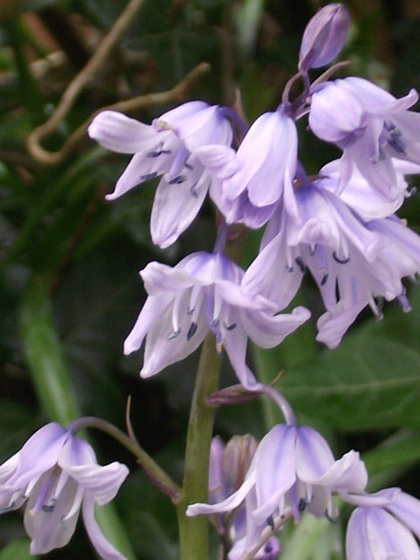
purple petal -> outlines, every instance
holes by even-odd
[[[408,494],[401,492],[393,502],[385,507],[389,511],[411,530],[420,539],[420,500]]]
[[[316,337],[316,341],[324,343],[330,349],[336,348],[340,343],[345,333],[365,306],[369,302],[361,298],[356,304],[346,309],[340,302],[334,312],[326,312],[318,319],[317,324],[318,333]]]
[[[402,172],[397,175],[399,195],[395,199],[391,200],[380,195],[373,189],[371,185],[354,164],[351,177],[349,177],[344,190],[340,195],[340,199],[360,216],[363,220],[368,221],[375,219],[387,217],[395,212],[400,207],[404,200],[404,195],[407,189],[407,183],[404,179]],[[328,175],[332,180],[323,180],[322,187],[336,193],[340,178],[340,160],[335,160],[322,168],[319,174],[323,176]],[[395,162],[394,166],[397,167],[401,162]]]
[[[154,124],[157,128],[167,127],[174,130],[177,136],[182,140],[189,151],[193,151],[201,146],[209,144],[230,144],[232,139],[232,130],[229,121],[222,116],[219,106],[210,106],[206,103],[201,101],[191,101],[173,109],[162,115]]]
[[[173,183],[166,177],[162,178],[156,191],[151,216],[151,234],[153,242],[161,248],[166,248],[173,244],[178,238],[191,224],[200,210],[209,188],[210,180],[208,174],[204,172],[202,165],[191,157],[191,163],[194,167],[192,171],[185,171],[184,175],[185,181],[179,184]]]
[[[135,154],[120,177],[115,186],[114,191],[106,196],[106,200],[113,200],[121,196],[133,188],[147,180],[151,179],[170,171],[172,165],[177,153],[181,148],[180,142],[166,133],[161,135],[155,142],[145,146],[141,152]],[[150,154],[160,154],[157,158]]]
[[[292,487],[296,480],[296,457],[295,453],[296,435],[296,428],[292,426],[281,425],[277,425],[262,439],[255,455],[254,460],[257,469],[256,478],[256,492],[258,507],[254,512],[254,518],[257,523],[263,521],[273,514],[288,490]]]
[[[93,497],[87,492],[83,504],[83,516],[85,527],[91,542],[98,554],[105,560],[126,560],[126,557],[119,553],[103,534],[94,517],[94,508],[95,502]]]
[[[7,482],[7,487],[20,489],[26,486],[30,481],[48,470],[56,464],[64,444],[71,435],[66,430],[56,423],[49,423],[41,428],[30,437],[19,453],[19,462],[17,467],[11,478]]]
[[[103,505],[109,502],[114,498],[123,482],[129,473],[128,468],[120,463],[114,462],[105,466],[101,466],[97,464],[95,455],[91,446],[85,440],[74,437],[66,443],[60,457],[59,464],[63,470],[71,476],[83,489],[91,494],[99,505]]]
[[[259,117],[252,126],[238,149],[237,157],[240,167],[237,173],[223,183],[226,197],[232,200],[236,198],[247,188],[250,201],[254,206],[261,207],[268,206],[278,201],[282,193],[285,181],[291,183],[295,175],[297,152],[297,133],[294,121],[285,115],[283,111],[279,110],[271,113],[266,113]],[[265,186],[261,190],[261,185]]]
[[[201,344],[209,330],[207,318],[203,306],[200,307],[194,322],[194,332],[191,336],[192,317],[188,312],[191,296],[190,289],[180,296],[178,301],[179,309],[177,331],[173,326],[173,306],[167,307],[159,317],[155,317],[153,324],[147,333],[145,348],[144,365],[140,373],[142,377],[148,377],[159,372],[167,366],[182,360],[196,350]],[[141,326],[139,322],[139,332],[144,333],[145,327],[140,330]],[[156,313],[157,302],[153,313]],[[128,344],[129,338],[125,343]]]
[[[251,466],[244,481],[244,482],[238,490],[222,502],[213,505],[201,503],[192,504],[188,506],[186,513],[187,516],[192,517],[198,515],[220,513],[234,510],[234,509],[240,505],[255,484],[255,468]]]
[[[300,286],[304,273],[303,267],[298,265],[300,264],[298,248],[287,247],[285,238],[287,231],[287,220],[286,213],[282,213],[282,222],[278,225],[279,231],[273,227],[275,216],[270,221],[267,227],[259,254],[246,271],[242,283],[244,291],[250,294],[260,294],[277,304],[279,309],[284,309],[292,300]]]
[[[242,323],[248,336],[259,346],[263,348],[271,348],[281,343],[287,336],[293,332],[309,319],[311,313],[305,308],[300,306],[293,309],[292,313],[286,313],[273,315],[273,314],[257,310],[243,310],[241,313]]]
[[[150,145],[155,145],[159,134],[152,126],[144,124],[121,113],[114,111],[103,111],[94,118],[88,129],[89,136],[93,139],[97,141],[106,148],[119,153],[132,154],[143,151]]]
[[[31,540],[30,552],[34,555],[40,554],[44,554],[54,549],[65,546],[69,541],[75,530],[79,512],[79,507],[69,515],[73,507],[78,488],[75,482],[69,478],[61,491],[55,504],[48,509],[44,507],[35,508],[39,497],[39,494],[45,478],[41,478],[34,487],[28,500],[25,510],[24,521],[25,529]]]
[[[401,493],[401,489],[395,487],[385,489],[372,494],[354,494],[346,492],[340,492],[340,494],[346,502],[358,506],[363,506],[372,507],[376,506],[385,507],[397,500]]]
[[[366,487],[368,479],[367,471],[364,462],[360,460],[360,454],[352,450],[345,454],[342,458],[338,460],[318,479],[317,484],[330,488],[336,491],[363,492]]]
[[[149,296],[146,301],[131,331],[124,342],[124,354],[127,355],[139,349],[143,343],[144,339],[149,331],[157,321],[161,319],[162,314],[172,301],[173,297],[169,294],[165,296]],[[170,321],[168,324],[168,330],[170,330]]]
[[[241,324],[239,322],[234,329],[227,333],[224,339],[223,344],[224,348],[232,366],[241,384],[247,389],[251,391],[257,390],[261,386],[256,380],[254,375],[246,364],[246,358],[247,336]]]
[[[329,82],[318,89],[312,94],[311,101],[311,108],[309,116],[309,125],[312,131],[320,138],[326,141],[337,143],[347,140],[350,135],[355,131],[364,125],[363,117],[364,113],[363,107],[355,96],[342,87],[340,80],[335,82]]]
[[[309,427],[298,427],[296,430],[296,470],[298,478],[304,482],[313,483],[317,483],[333,465],[335,460],[327,441],[315,430]]]
[[[194,154],[209,172],[211,176],[219,180],[229,179],[238,169],[239,165],[236,156],[236,152],[232,148],[225,145],[208,145],[195,149]]]
[[[420,556],[419,548],[412,534],[400,523],[388,513],[379,507],[363,507],[355,510],[352,515],[348,525],[346,543],[346,551],[348,560],[385,560],[389,558],[398,558],[402,560],[418,560]]]

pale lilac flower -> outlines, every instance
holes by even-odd
[[[186,257],[173,268],[156,262],[149,263],[141,273],[147,292],[149,296],[131,332],[125,341],[124,352],[128,354],[140,348],[146,337],[144,363],[140,373],[142,377],[148,377],[159,372],[167,366],[183,359],[197,349],[209,332],[215,333],[218,351],[224,348],[235,371],[242,384],[247,388],[256,389],[258,385],[245,360],[248,337],[264,348],[276,346],[288,335],[308,319],[309,313],[305,308],[299,307],[289,314],[278,314],[279,308],[264,297],[244,294],[241,285],[243,270],[226,257],[218,253],[199,252]]]
[[[393,558],[401,560],[420,560],[420,550],[413,533],[420,539],[420,501],[396,488],[383,490],[375,494],[347,497],[349,502],[361,506],[354,510],[350,518],[347,530],[346,543],[347,560],[387,560]]]
[[[299,57],[299,70],[305,73],[311,68],[316,68],[327,65],[336,57],[344,45],[346,40],[350,25],[350,17],[348,11],[342,4],[332,3],[318,10],[308,23],[305,30],[302,40]]]
[[[278,208],[268,224],[259,255],[246,272],[243,282],[245,291],[262,293],[268,298],[282,304],[291,300],[297,291],[305,271],[309,270],[317,283],[327,312],[319,318],[317,340],[332,348],[337,346],[345,332],[364,308],[370,305],[377,316],[381,316],[376,301],[384,298],[389,301],[397,299],[405,311],[409,310],[402,278],[413,277],[420,271],[420,237],[394,216],[387,218],[365,221],[336,195],[337,177],[333,174],[310,181],[306,178],[294,192],[298,211],[293,217],[283,208]],[[347,196],[353,206],[362,206],[362,199],[366,201],[365,216],[370,215],[377,195],[364,188],[365,181],[358,175],[354,184],[352,179],[347,188]],[[378,205],[378,213],[384,213],[395,205],[385,202]]]
[[[209,470],[209,501],[214,504],[223,500],[238,489],[242,484],[257,447],[257,443],[254,437],[246,434],[245,436],[234,436],[225,446],[219,437],[212,439]],[[239,560],[247,550],[247,541],[249,541],[251,519],[248,514],[244,503],[233,511],[226,514],[217,514],[213,516],[213,522],[223,543],[223,548],[230,547],[229,550],[222,551],[221,558],[227,552],[228,560]],[[258,560],[275,560],[280,552],[280,545],[277,537],[271,537],[267,543],[263,546],[255,557]],[[261,533],[261,529],[252,531],[259,537]]]
[[[90,539],[98,554],[106,560],[122,560],[126,558],[112,546],[102,533],[94,517],[95,504],[104,505],[111,501],[115,496],[128,473],[127,467],[117,462],[104,466],[99,466],[93,450],[89,444],[55,423],[49,423],[33,434],[21,449],[0,467],[0,512],[15,510],[26,502],[24,520],[25,528],[31,539],[30,554],[43,554],[66,545],[72,537],[81,508],[86,529]]]
[[[420,114],[407,110],[418,101],[418,93],[413,89],[404,97],[399,100],[378,86],[362,78],[350,77],[319,85],[312,91],[309,118],[310,129],[321,139],[334,143],[344,151],[340,163],[340,189],[344,188],[351,178],[354,165],[378,193],[386,199],[392,200],[400,196],[400,183],[395,165],[396,159],[420,164],[420,143],[418,137],[420,122]]]
[[[287,113],[286,107],[282,105],[274,112],[264,113],[253,123],[236,152],[226,146],[205,146],[197,150],[197,155],[214,179],[210,190],[212,198],[225,217],[227,224],[242,223],[256,230],[266,223],[280,201],[283,200],[293,208],[294,200],[291,194],[296,170],[298,138],[295,122]]]
[[[256,526],[260,526],[274,515],[283,516],[289,511],[299,520],[304,509],[318,517],[334,518],[338,513],[332,499],[333,492],[363,492],[367,482],[366,469],[357,452],[351,451],[336,461],[325,439],[313,428],[278,424],[261,441],[241,487],[228,498],[217,504],[193,504],[188,507],[187,515],[211,514],[232,511],[248,498],[250,502],[246,507]]]
[[[163,248],[167,247],[176,241],[179,235],[191,224],[198,212],[208,191],[212,179],[195,154],[198,147],[210,144],[229,146],[232,140],[232,130],[223,110],[220,106],[212,106],[200,101],[191,101],[165,113],[153,121],[152,125],[146,125],[115,111],[103,111],[95,117],[88,130],[90,136],[106,148],[120,153],[135,154],[118,181],[113,193],[107,196],[108,199],[115,199],[146,180],[162,175],[155,196],[151,218],[151,233],[153,242]]]

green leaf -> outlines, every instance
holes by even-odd
[[[420,370],[419,327],[420,297],[417,291],[412,299],[413,309],[412,313],[406,315],[400,310],[388,313],[381,324],[370,321],[346,337],[336,350],[324,350],[311,360],[287,369],[278,386],[298,412],[325,422],[336,428],[352,431],[398,427],[420,428],[420,410],[418,404],[420,397]]]
[[[43,279],[36,279],[30,283],[23,300],[21,311],[21,322],[24,351],[31,373],[35,389],[44,410],[52,420],[56,421],[63,425],[67,425],[78,417],[80,413],[68,371],[65,364],[61,343],[56,333],[48,291],[48,284]]]
[[[420,435],[416,432],[409,430],[401,430],[391,436],[373,450],[363,454],[363,459],[366,465],[369,475],[369,491],[372,492],[380,489],[393,483],[393,481],[400,477],[416,463],[420,462]]]
[[[304,515],[300,523],[294,526],[292,531],[287,539],[281,539],[284,544],[281,556],[281,560],[339,560],[343,558],[340,530],[339,526],[328,521],[318,519],[311,515]]]
[[[23,539],[16,541],[14,541],[5,546],[0,553],[0,560],[17,560],[15,559],[24,560],[32,560],[40,557],[38,556],[34,556],[29,553],[29,546],[30,542],[29,539]]]

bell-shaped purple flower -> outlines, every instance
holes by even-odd
[[[293,205],[291,194],[296,169],[298,140],[295,122],[288,114],[285,106],[281,106],[274,112],[263,113],[252,125],[236,152],[225,146],[207,146],[197,150],[198,157],[215,179],[211,187],[211,196],[229,224],[242,223],[253,229],[257,229],[264,225],[270,217],[281,199]]]
[[[274,427],[261,441],[241,487],[228,498],[217,504],[193,504],[188,507],[187,515],[211,514],[232,511],[245,501],[247,514],[252,521],[251,533],[258,529],[261,535],[261,529],[272,516],[286,516],[292,514],[296,519],[300,519],[302,512],[307,511],[319,517],[331,518],[337,516],[337,512],[332,499],[333,492],[363,492],[367,482],[366,469],[357,452],[351,450],[339,460],[335,460],[326,440],[312,428],[281,424]],[[258,539],[256,535],[248,536],[248,546],[253,546]]]
[[[400,197],[398,171],[395,166],[395,160],[401,160],[420,164],[420,143],[418,137],[418,132],[420,125],[420,114],[407,110],[418,101],[418,93],[413,89],[403,98],[397,99],[385,90],[362,78],[350,77],[319,85],[312,91],[309,124],[312,130],[320,139],[337,144],[343,151],[340,166],[340,191],[346,186],[352,175],[354,165],[379,194],[389,200]]]
[[[305,74],[310,68],[316,68],[327,65],[336,57],[343,47],[346,40],[350,25],[350,17],[348,11],[342,4],[332,3],[322,8],[311,18],[306,27],[302,40],[299,57],[299,70]]]
[[[412,533],[420,539],[420,501],[396,488],[383,490],[373,495],[351,496],[350,502],[359,505],[351,515],[347,529],[346,542],[346,554],[348,560],[385,560],[391,558],[397,558],[401,560],[419,560],[420,556],[419,546]]]
[[[269,223],[263,239],[260,254],[248,269],[243,280],[244,291],[261,293],[280,304],[290,301],[298,289],[305,271],[309,270],[317,283],[327,312],[319,318],[317,339],[333,349],[339,344],[343,335],[359,314],[367,305],[371,306],[376,315],[381,316],[375,300],[384,298],[389,301],[397,298],[405,311],[409,310],[402,281],[403,277],[413,277],[420,269],[420,237],[394,216],[366,221],[359,216],[342,198],[347,199],[353,207],[364,207],[366,217],[373,215],[375,206],[379,214],[385,214],[400,202],[389,203],[385,201],[376,205],[380,197],[372,191],[364,179],[358,174],[349,184],[344,198],[336,196],[337,175],[326,176],[321,169],[321,176],[312,181],[306,178],[294,192],[297,209],[296,215],[290,215],[285,208],[278,208]]]
[[[103,111],[94,118],[88,130],[90,136],[106,148],[120,153],[135,154],[115,186],[115,191],[106,198],[114,199],[147,180],[162,175],[155,196],[151,218],[151,233],[153,242],[163,248],[167,247],[176,241],[179,235],[191,224],[198,212],[208,191],[212,179],[195,154],[198,147],[210,144],[230,145],[232,138],[232,131],[229,121],[225,118],[223,109],[218,106],[212,106],[200,101],[191,101],[165,113],[153,121],[152,125],[146,125],[115,111]]]
[[[245,363],[248,336],[257,344],[265,348],[276,346],[288,335],[308,319],[309,313],[305,308],[299,307],[289,314],[278,314],[279,308],[262,296],[251,296],[243,293],[241,285],[243,270],[226,257],[218,253],[199,252],[186,257],[173,268],[156,262],[149,263],[141,274],[149,296],[131,332],[125,341],[124,352],[128,354],[139,349],[146,337],[144,363],[140,374],[146,378],[159,372],[167,366],[183,359],[197,349],[209,332],[214,332],[218,350],[224,348],[239,379],[246,388],[259,388],[254,376]]]
[[[57,424],[51,423],[38,430],[25,444],[21,450],[0,466],[0,511],[4,512],[16,509],[26,502],[24,520],[25,528],[31,539],[30,553],[36,555],[45,553],[64,546],[68,543],[74,532],[80,509],[82,508],[85,526],[90,539],[98,554],[105,560],[122,560],[126,558],[111,545],[102,533],[94,517],[94,504],[105,505],[113,499],[128,474],[127,467],[117,462],[104,466],[98,466],[93,448],[85,441],[78,438]]]
[[[367,478],[366,468],[355,451],[351,451],[336,462],[326,440],[312,428],[278,424],[261,440],[241,487],[222,502],[214,504],[193,504],[187,507],[187,515],[220,514],[245,509],[245,535],[237,542],[231,552],[230,560],[237,560],[245,553],[255,550],[263,543],[269,547],[260,549],[261,558],[266,560],[277,558],[280,548],[280,544],[264,537],[274,518],[285,520],[293,515],[299,521],[303,511],[307,511],[319,517],[326,517],[330,519],[338,514],[332,499],[333,492],[362,492],[366,486]]]

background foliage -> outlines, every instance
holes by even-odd
[[[175,246],[162,252],[151,244],[148,223],[155,184],[151,182],[110,204],[104,200],[128,158],[106,152],[85,137],[68,158],[57,166],[45,166],[28,154],[25,145],[29,132],[49,118],[70,80],[80,71],[128,2],[121,0],[0,0],[0,370],[0,459],[6,459],[37,427],[52,419],[66,423],[79,414],[101,416],[123,428],[127,395],[132,395],[132,421],[141,444],[178,480],[182,475],[182,456],[196,357],[190,358],[147,382],[138,377],[142,356],[122,357],[122,344],[145,298],[137,272],[151,259],[173,264],[189,252],[212,248],[214,215],[210,204]],[[146,0],[120,41],[44,147],[53,151],[60,148],[74,129],[100,107],[135,96],[170,89],[202,60],[211,63],[211,72],[201,77],[188,92],[188,99],[200,98],[212,103],[233,103],[235,88],[239,88],[249,120],[279,104],[283,86],[295,70],[301,32],[320,2],[305,0]],[[362,450],[375,483],[397,483],[418,497],[420,490],[416,467],[420,454],[420,292],[410,285],[411,315],[386,304],[384,322],[378,323],[366,313],[337,349],[329,352],[314,343],[314,324],[305,325],[279,348],[264,354],[255,348],[250,357],[261,377],[269,382],[283,369],[279,385],[294,406],[300,420],[322,428],[338,452],[353,447]],[[420,88],[420,7],[415,0],[347,0],[354,22],[343,58],[351,59],[350,73],[368,77],[401,96],[411,87]],[[127,454],[101,434],[91,434],[101,461],[122,460],[134,469],[114,507],[102,520],[130,557],[148,560],[176,558],[176,521],[168,500],[152,487]],[[260,437],[276,420],[276,412],[265,402],[220,410],[216,427],[223,436],[249,432]],[[307,521],[297,530],[317,546],[293,550],[293,559],[340,557],[336,547],[341,532],[327,524],[315,529]],[[0,524],[0,560],[29,556],[19,512],[2,517]],[[301,156],[311,173],[337,154],[309,137],[301,146]],[[95,558],[81,529],[67,548],[47,555],[52,559],[80,558]],[[420,195],[413,196],[403,209],[412,228],[420,230]],[[317,316],[320,304],[309,280],[301,297]],[[132,115],[147,122],[173,105],[146,108]],[[258,239],[251,236],[245,261],[252,260]],[[226,366],[223,383],[234,379]]]

